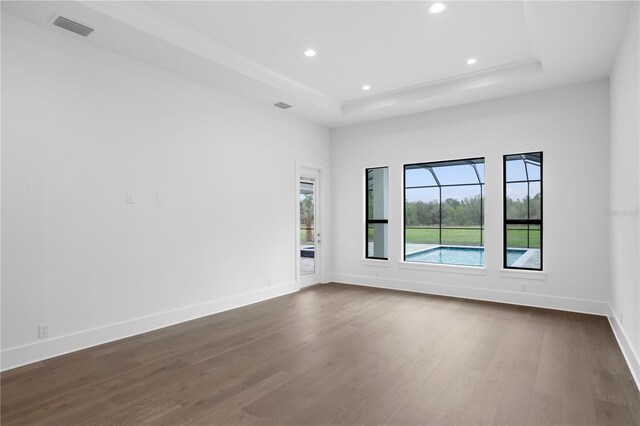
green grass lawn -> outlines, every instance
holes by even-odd
[[[509,225],[507,237],[507,246],[517,248],[540,248],[540,231],[539,226],[531,226],[529,237],[529,246],[527,246],[527,229],[526,225]],[[457,229],[442,229],[442,243],[453,245],[473,245],[477,246],[481,245],[480,238],[480,228],[476,227],[469,227]],[[439,244],[439,229],[436,227],[412,227],[406,229],[406,243],[411,244]],[[300,230],[300,240],[302,244],[313,244],[311,242],[306,241],[306,230]],[[373,240],[373,229],[369,227],[368,234],[369,240]]]
[[[481,245],[480,228],[476,227],[469,227],[460,229],[442,229],[442,244],[459,245]],[[439,229],[432,227],[412,227],[406,229],[406,243],[413,244],[439,244]]]
[[[526,225],[509,225],[507,231],[507,247],[522,248],[540,248],[540,227],[536,225],[531,225],[529,232],[529,244],[527,244],[527,229]]]
[[[540,244],[540,231],[538,226],[531,226],[529,237],[529,247],[527,244],[527,230],[526,226],[520,225],[509,225],[507,247],[539,248]],[[442,244],[459,245],[473,245],[477,246],[481,245],[479,227],[468,227],[456,229],[442,229]],[[439,244],[439,229],[436,227],[412,227],[406,229],[406,243],[411,244]],[[371,228],[369,232],[370,240],[373,236]]]

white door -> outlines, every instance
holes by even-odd
[[[320,210],[319,170],[307,167],[299,167],[298,173],[297,210],[297,277],[301,287],[321,283],[320,265],[321,239],[319,214]]]

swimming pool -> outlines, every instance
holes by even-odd
[[[439,246],[406,255],[406,261],[426,263],[433,263],[472,266],[484,266],[484,247],[455,247]],[[507,249],[507,266],[513,265],[527,250],[525,249]]]

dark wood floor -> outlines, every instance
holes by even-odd
[[[301,292],[12,370],[2,374],[2,424],[239,424],[412,424],[589,425],[593,424],[640,425],[640,397],[605,317],[333,284],[313,287]]]

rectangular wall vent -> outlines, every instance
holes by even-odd
[[[274,104],[274,106],[275,106],[282,109],[287,109],[292,107],[292,106],[283,102],[279,102]]]
[[[74,21],[61,16],[58,16],[53,22],[54,25],[72,32],[82,36],[86,37],[92,33],[94,29]]]

